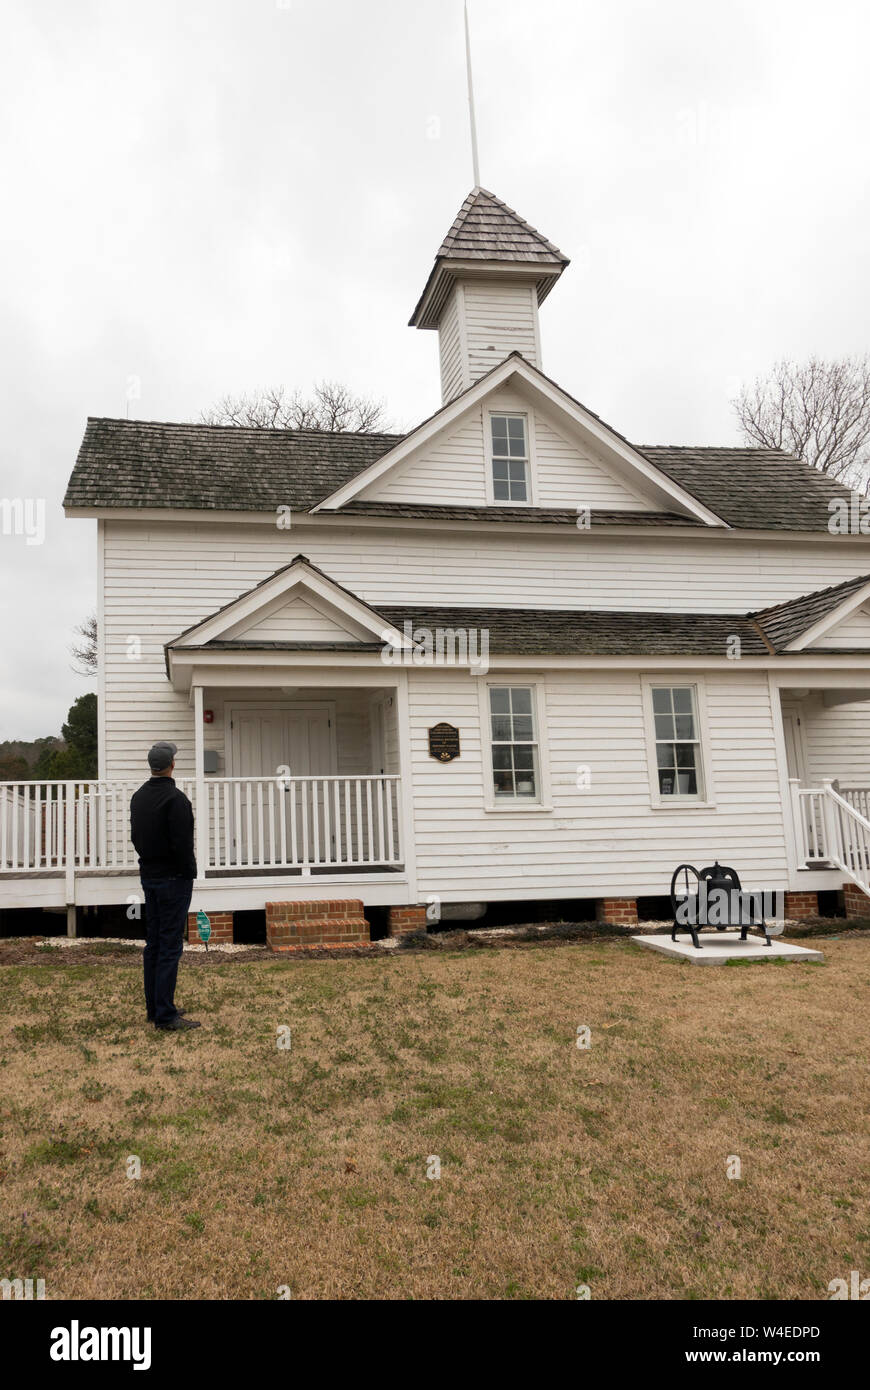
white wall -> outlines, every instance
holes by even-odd
[[[465,282],[463,296],[470,381],[474,382],[516,350],[535,366],[540,366],[537,327],[537,293],[534,284],[522,284],[486,282],[481,283]]]
[[[852,648],[870,648],[870,612],[866,605],[851,614],[812,645],[813,650]]]
[[[537,291],[534,282],[499,281],[487,278],[479,281],[465,280],[454,285],[442,311],[439,326],[439,351],[443,402],[447,402],[514,352],[519,352],[530,362],[540,367]]]
[[[477,681],[459,672],[412,670],[410,677],[414,820],[419,896],[434,893],[448,900],[553,896],[590,898],[607,894],[667,894],[672,870],[683,860],[701,867],[718,859],[737,868],[746,887],[786,887],[787,873],[785,839],[768,683],[763,673],[728,672],[705,679],[711,784],[716,806],[652,810],[640,675],[608,673],[547,673],[544,680],[548,727],[552,811],[488,812],[484,809],[483,758],[488,755],[481,734]],[[460,728],[461,757],[443,765],[428,757],[427,728],[444,719]],[[591,768],[591,788],[577,791],[577,766]]]
[[[442,390],[442,402],[446,403],[457,395],[470,384],[467,375],[467,362],[463,356],[457,293],[455,286],[443,311],[439,324],[439,354]]]
[[[193,770],[193,728],[186,698],[175,694],[166,677],[163,644],[271,574],[301,549],[331,576],[372,604],[402,603],[536,607],[734,612],[778,602],[865,572],[870,567],[865,549],[834,536],[816,545],[775,539],[744,544],[726,535],[683,536],[635,533],[630,539],[587,532],[527,535],[443,534],[298,526],[288,532],[263,524],[225,525],[202,518],[187,522],[105,521],[106,776],[139,775],[146,750],[155,739],[171,738],[179,744],[179,766],[183,773]],[[141,642],[141,657],[128,659],[128,637]]]
[[[846,786],[863,783],[870,786],[870,702],[863,701],[826,707],[820,691],[805,697],[800,706],[807,766],[807,782],[818,787],[823,779],[839,780]]]

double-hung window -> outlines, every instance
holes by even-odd
[[[684,798],[703,800],[705,795],[702,753],[700,735],[697,690],[695,686],[652,685],[651,690],[657,785],[661,799]]]
[[[540,784],[539,747],[536,724],[534,688],[527,686],[490,686],[489,691],[493,788],[496,801],[515,800],[538,800]]]
[[[494,503],[528,503],[530,494],[529,481],[529,452],[527,420],[525,414],[491,414],[492,491]]]

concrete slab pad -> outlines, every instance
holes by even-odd
[[[700,932],[701,949],[696,949],[688,935],[678,935],[677,941],[672,941],[669,935],[638,934],[631,939],[638,945],[676,959],[685,960],[694,965],[723,965],[730,961],[769,961],[773,959],[782,959],[806,961],[822,961],[824,957],[821,951],[789,943],[781,938],[772,938],[771,946],[767,948],[762,937],[750,935],[746,941],[741,941],[739,931],[713,933]]]

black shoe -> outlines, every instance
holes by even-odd
[[[186,1015],[186,1010],[182,1008],[176,1008],[176,1016],[180,1017]],[[155,1020],[153,1016],[150,1015],[146,1015],[146,1021],[149,1023],[154,1024]]]
[[[178,1031],[195,1029],[201,1026],[200,1022],[185,1017],[177,1016],[170,1022],[165,1024],[155,1024],[156,1028],[162,1031]]]

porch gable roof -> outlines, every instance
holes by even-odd
[[[289,645],[302,650],[374,650],[388,641],[400,648],[411,645],[381,614],[311,562],[306,556],[298,554],[286,565],[165,644],[166,670],[170,674],[172,653],[204,649],[272,649]],[[281,635],[282,626],[292,631],[303,608],[305,618],[313,615],[322,628],[317,637],[303,627],[297,637],[288,640]]]
[[[870,597],[870,575],[865,574],[838,584],[756,612],[749,615],[777,652],[801,652],[810,647],[852,612],[861,607]]]

